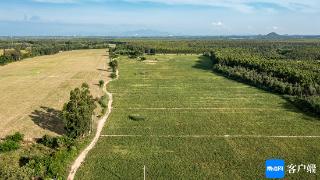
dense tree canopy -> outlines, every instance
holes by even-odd
[[[63,121],[64,119],[65,128],[67,135],[68,136],[72,138],[76,138],[84,135],[90,131],[92,127],[92,117],[95,107],[96,109],[95,101],[90,93],[88,84],[84,83],[85,84],[82,84],[81,88],[76,88],[70,92],[70,98],[69,102],[64,105],[62,113]]]
[[[320,114],[320,103],[319,99],[320,91],[320,64],[316,59],[315,61],[309,60],[302,61],[298,60],[282,60],[266,59],[260,54],[256,54],[240,48],[224,48],[226,49],[217,50],[209,54],[214,64],[214,70],[224,74],[229,77],[246,82],[264,89],[270,90],[275,92],[292,96],[297,98],[313,111]]]

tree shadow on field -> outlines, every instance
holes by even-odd
[[[205,56],[200,56],[196,62],[196,63],[193,67],[193,68],[200,69],[204,70],[209,71],[209,70],[213,72],[212,70],[213,64],[210,58]]]
[[[316,121],[314,120],[320,121],[320,117],[316,114],[312,112],[311,113],[310,107],[307,107],[307,105],[297,101],[297,102],[293,101],[289,98],[285,97],[285,96],[269,90],[268,88],[258,87],[248,82],[243,81],[240,79],[236,79],[220,73],[214,71],[213,68],[213,64],[212,60],[208,57],[204,56],[200,56],[193,67],[194,68],[206,71],[210,71],[215,75],[224,77],[232,81],[233,81],[251,86],[251,87],[259,89],[269,93],[278,95],[279,96],[285,100],[284,103],[280,104],[284,111],[297,113],[298,117],[305,120],[310,121]]]
[[[312,110],[308,105],[303,103],[304,102],[293,100],[295,99],[290,98],[286,96],[280,95],[285,101],[286,102],[282,104],[282,106],[286,111],[290,112],[294,112],[298,114],[300,118],[301,118],[308,121],[320,121],[320,117],[314,112],[312,112]]]
[[[40,110],[36,110],[29,115],[35,124],[36,124],[42,128],[56,133],[61,135],[64,134],[64,125],[62,120],[60,117],[61,112],[62,111],[51,108],[42,106],[41,105]]]
[[[98,71],[103,71],[108,72],[110,70],[106,69],[97,68]]]

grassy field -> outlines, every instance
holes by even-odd
[[[97,84],[100,79],[108,79],[108,73],[106,70],[106,49],[100,50],[84,50],[65,52],[54,55],[37,57],[13,63],[0,67],[0,91],[2,96],[0,98],[0,137],[19,131],[25,134],[27,138],[39,137],[45,134],[55,135],[63,133],[63,126],[61,121],[56,117],[63,105],[68,100],[70,90],[81,85],[83,82],[87,82],[91,88],[91,92],[96,96],[100,97],[103,93]]]
[[[320,143],[319,138],[265,137],[264,136],[320,136],[320,119],[302,113],[281,97],[212,73],[210,60],[193,55],[158,55],[156,56],[148,56],[148,60],[143,62],[121,58],[120,63],[120,79],[111,83],[108,89],[114,96],[113,112],[104,129],[103,135],[89,155],[77,174],[76,179],[143,179],[143,166],[146,166],[146,179],[264,179],[265,160],[271,158],[284,158],[287,164],[306,164],[311,163],[320,165]],[[293,179],[317,179],[319,175],[312,175],[301,171],[300,173],[286,176]],[[129,115],[138,115],[146,119],[141,121],[135,121],[128,119]],[[235,137],[235,135],[246,135],[242,137]]]

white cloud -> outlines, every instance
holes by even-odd
[[[273,26],[272,29],[274,30],[278,30],[280,28],[276,26]]]
[[[213,22],[211,23],[213,26],[217,26],[220,27],[224,25],[221,21],[217,21],[219,22]]]
[[[144,2],[149,2],[165,4],[170,5],[197,5],[206,6],[221,7],[233,9],[242,12],[250,13],[257,9],[257,5],[261,9],[263,9],[267,12],[273,13],[275,10],[272,6],[276,7],[283,8],[295,11],[308,12],[320,12],[320,0],[118,0],[120,1],[133,2],[131,3],[139,2],[143,3]],[[33,2],[46,3],[71,3],[92,2],[96,3],[101,2],[108,2],[111,0],[32,0]]]
[[[31,1],[39,3],[45,3],[60,4],[67,4],[80,3],[84,2],[95,3],[107,2],[110,0],[31,0]]]
[[[314,12],[320,12],[320,1],[318,0],[124,0],[122,1],[133,2],[150,2],[161,3],[171,5],[176,5],[180,4],[189,5],[200,5],[209,6],[222,7],[229,8],[244,12],[251,12],[255,9],[256,9],[254,5],[256,4],[260,4],[260,8],[264,8],[267,10],[273,9],[269,7],[267,7],[267,5],[271,5],[297,11]]]
[[[54,3],[58,4],[69,3],[75,3],[78,1],[74,0],[33,0],[34,2],[45,3]]]

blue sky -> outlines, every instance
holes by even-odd
[[[320,34],[320,0],[9,0],[11,1],[0,1],[1,14],[0,12],[0,35],[113,35],[141,35],[145,34],[164,35],[239,35],[265,34],[273,31],[282,34]]]

